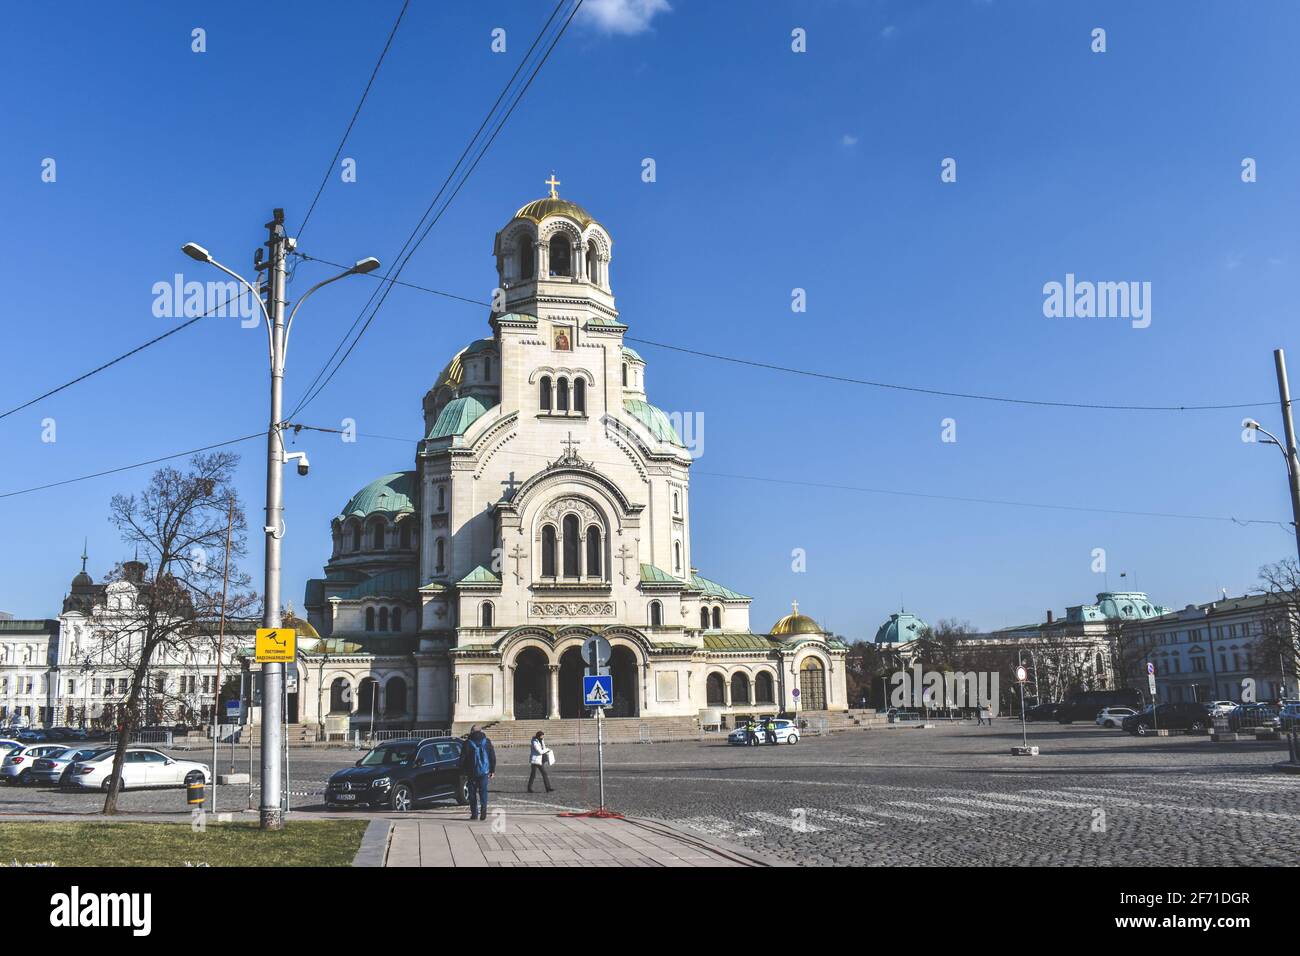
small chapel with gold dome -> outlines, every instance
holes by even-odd
[[[598,634],[612,645],[613,717],[695,717],[720,710],[725,720],[771,712],[821,713],[846,710],[844,647],[796,607],[764,634],[750,625],[751,598],[700,573],[692,537],[691,458],[671,415],[651,402],[647,362],[622,340],[629,327],[616,308],[611,282],[613,238],[604,225],[577,203],[559,197],[552,174],[550,195],[523,205],[496,234],[493,248],[498,284],[486,336],[472,340],[444,365],[423,399],[423,434],[414,459],[364,485],[331,520],[332,551],[322,577],[307,582],[295,719],[335,732],[373,725],[378,728],[462,727],[469,723],[583,717],[581,645]]]

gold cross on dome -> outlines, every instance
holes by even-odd
[[[795,616],[798,614],[798,603],[795,599],[792,603],[792,612]]]
[[[555,187],[561,184],[561,182],[555,178],[553,170],[550,179],[543,182],[550,187],[550,198],[555,199],[559,198],[558,193]]]

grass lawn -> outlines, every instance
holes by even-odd
[[[194,831],[190,824],[103,822],[0,822],[0,865],[25,864],[52,864],[58,866],[256,866],[349,866],[358,850],[368,822],[364,820],[290,820],[283,831],[262,833],[255,821],[207,825],[203,831]]]

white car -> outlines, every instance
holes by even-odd
[[[774,723],[777,743],[797,744],[799,740],[798,728],[793,721],[786,719],[776,719]],[[746,729],[742,726],[731,732],[728,736],[728,743],[735,745],[746,745]],[[766,734],[763,728],[763,723],[758,723],[755,730],[759,745],[766,744]]]
[[[9,749],[0,763],[0,782],[9,783],[27,784],[35,782],[31,772],[37,759],[51,753],[62,751],[65,747],[60,744],[37,744]]]
[[[1218,716],[1225,716],[1235,709],[1237,705],[1235,701],[1222,700],[1210,701],[1208,705],[1211,717]]]
[[[36,760],[30,774],[30,783],[58,786],[66,782],[69,771],[76,762],[87,760],[108,748],[101,745],[84,745],[79,747],[61,748]]]
[[[157,750],[132,747],[125,752],[120,789],[185,786],[193,780],[201,779],[206,784],[210,782],[209,768],[204,764],[193,761],[171,758]],[[115,756],[115,750],[106,750],[86,760],[75,763],[69,771],[67,779],[70,786],[86,789],[108,789],[111,782],[111,773]]]
[[[1100,727],[1121,728],[1124,719],[1137,713],[1134,709],[1123,707],[1108,707],[1102,709],[1096,716],[1095,723]]]

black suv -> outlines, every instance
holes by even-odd
[[[468,803],[466,779],[460,767],[463,742],[451,737],[395,739],[378,745],[357,761],[354,767],[338,771],[330,777],[326,785],[325,802],[328,807],[370,806],[404,812],[414,809],[418,803],[430,800],[451,798],[461,805]]]
[[[1160,704],[1154,708],[1149,707],[1140,713],[1125,718],[1122,723],[1122,729],[1132,734],[1145,735],[1157,729],[1201,730],[1213,726],[1209,707],[1206,703],[1190,702],[1172,702]]]

